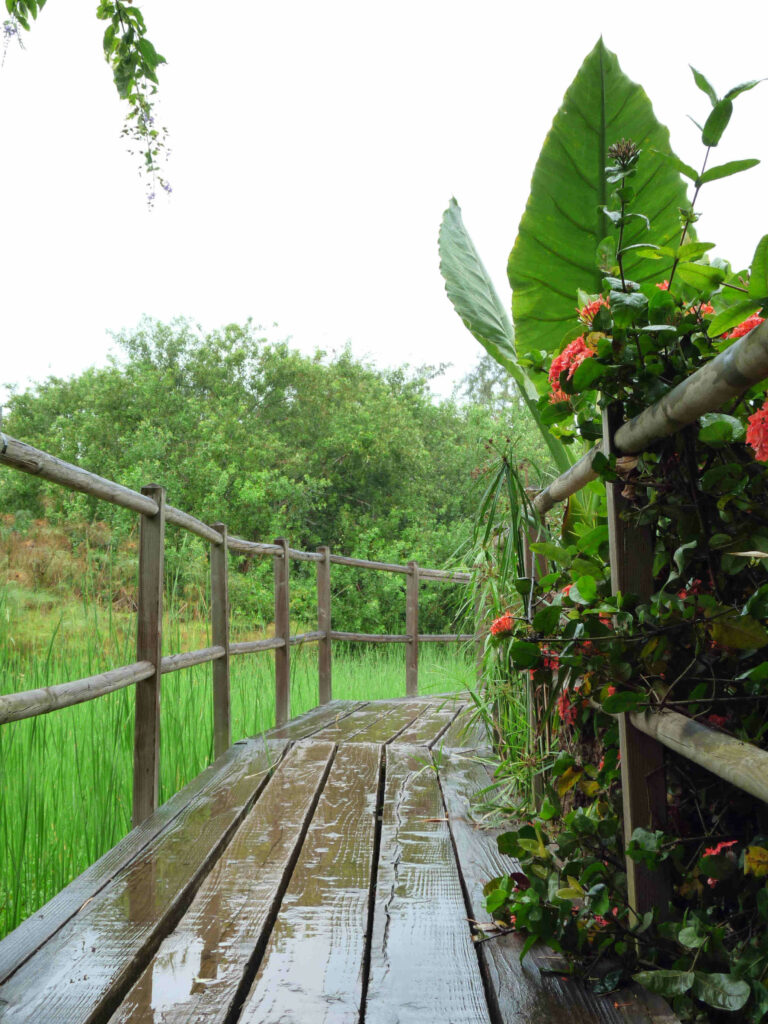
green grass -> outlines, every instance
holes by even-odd
[[[0,935],[9,932],[124,836],[130,828],[134,692],[130,687],[87,703],[0,727]],[[0,694],[68,682],[134,660],[133,617],[93,603],[77,608],[65,604],[54,618],[49,602],[38,616],[33,603],[7,588],[0,592],[0,652],[3,667]],[[163,676],[161,722],[161,802],[166,800],[212,761],[211,666],[205,665]],[[334,645],[333,698],[376,699],[405,695],[405,651],[398,645],[360,648]],[[231,659],[232,740],[264,732],[274,725],[274,672],[271,651]],[[474,660],[451,645],[423,645],[420,651],[420,692],[427,693],[461,689],[474,684]],[[294,717],[317,705],[317,648],[310,645],[291,649],[291,707]],[[206,625],[200,622],[168,625],[164,642],[165,653],[207,646]]]

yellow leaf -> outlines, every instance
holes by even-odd
[[[590,798],[595,796],[599,791],[599,784],[595,781],[589,781],[582,779],[579,783],[579,787],[584,794]]]
[[[745,874],[753,874],[757,877],[763,877],[768,875],[768,850],[760,846],[748,846],[745,856],[744,867]]]
[[[582,770],[569,767],[557,780],[555,784],[555,788],[560,798],[573,787],[579,780],[583,774]]]
[[[585,891],[577,879],[573,876],[567,874],[567,880],[570,888],[578,892],[580,896],[585,896]]]

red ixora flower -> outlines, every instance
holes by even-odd
[[[579,320],[586,326],[590,327],[601,306],[610,307],[609,301],[600,295],[597,299],[577,310]]]
[[[706,720],[717,727],[724,728],[727,723],[727,716],[718,715],[713,713],[708,716]]]
[[[582,335],[569,343],[561,353],[552,360],[548,375],[553,391],[559,390],[560,375],[563,371],[568,370],[568,380],[572,378],[578,366],[586,359],[595,354],[595,349],[588,345]]]
[[[658,282],[656,285],[657,288],[664,291],[669,290],[669,281],[665,279],[661,282]]]
[[[703,857],[711,856],[715,856],[739,842],[736,840],[731,841],[723,841],[719,843],[714,847],[705,849]]]
[[[756,459],[760,461],[768,461],[768,399],[759,410],[749,417],[745,442],[754,448]]]
[[[514,628],[514,620],[511,613],[507,612],[492,622],[490,629],[491,634],[496,637],[504,637],[510,635]]]
[[[713,314],[715,311],[713,306],[708,303],[699,303],[691,306],[687,311],[689,315],[702,316],[702,315]]]
[[[541,646],[542,660],[542,664],[544,668],[553,671],[557,671],[559,668],[559,657],[556,651],[547,646]]]
[[[568,691],[565,687],[557,700],[558,713],[560,718],[564,725],[574,725],[577,715],[577,709],[572,705]]]
[[[745,335],[765,320],[757,314],[753,314],[740,324],[735,327],[731,332],[725,334],[725,339],[730,340],[737,339]]]

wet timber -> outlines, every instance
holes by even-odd
[[[474,943],[475,922],[487,922],[481,886],[514,865],[498,853],[495,833],[474,822],[471,797],[491,784],[486,733],[466,695],[451,694],[388,701],[348,702],[333,700],[257,738],[238,743],[0,944],[0,1021],[57,1024],[209,1024],[400,1024],[442,1021],[458,1024],[546,1024],[561,1021],[642,1024],[671,1024],[676,1020],[665,1005],[638,991],[622,992],[621,1007],[538,970],[548,964],[545,950],[519,964],[520,941],[515,935]]]

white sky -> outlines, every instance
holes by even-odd
[[[143,313],[165,320],[183,314],[209,328],[251,317],[304,351],[338,349],[349,339],[355,353],[383,365],[452,362],[454,379],[471,368],[480,351],[445,298],[435,243],[441,215],[452,194],[463,207],[465,221],[505,303],[509,298],[505,264],[525,204],[535,160],[563,94],[600,32],[628,75],[643,84],[680,157],[698,166],[703,151],[685,113],[705,118],[709,101],[694,86],[688,62],[703,70],[720,94],[734,84],[768,74],[766,0],[744,0],[730,9],[709,0],[634,3],[405,0],[252,0],[216,5],[198,0],[143,0],[150,38],[169,61],[161,71],[159,118],[170,128],[172,153],[166,168],[174,193],[148,213],[137,165],[119,137],[124,111],[101,53],[102,24],[94,16],[95,1],[50,0],[21,50],[11,46],[0,79],[4,157],[0,165],[2,220],[1,382],[21,384],[53,374],[66,376],[104,361],[112,343],[106,331],[135,325]],[[768,225],[768,82],[740,98],[716,161],[757,156],[764,162],[739,178],[711,184],[703,191],[699,238],[719,242],[719,253],[744,266]]]

